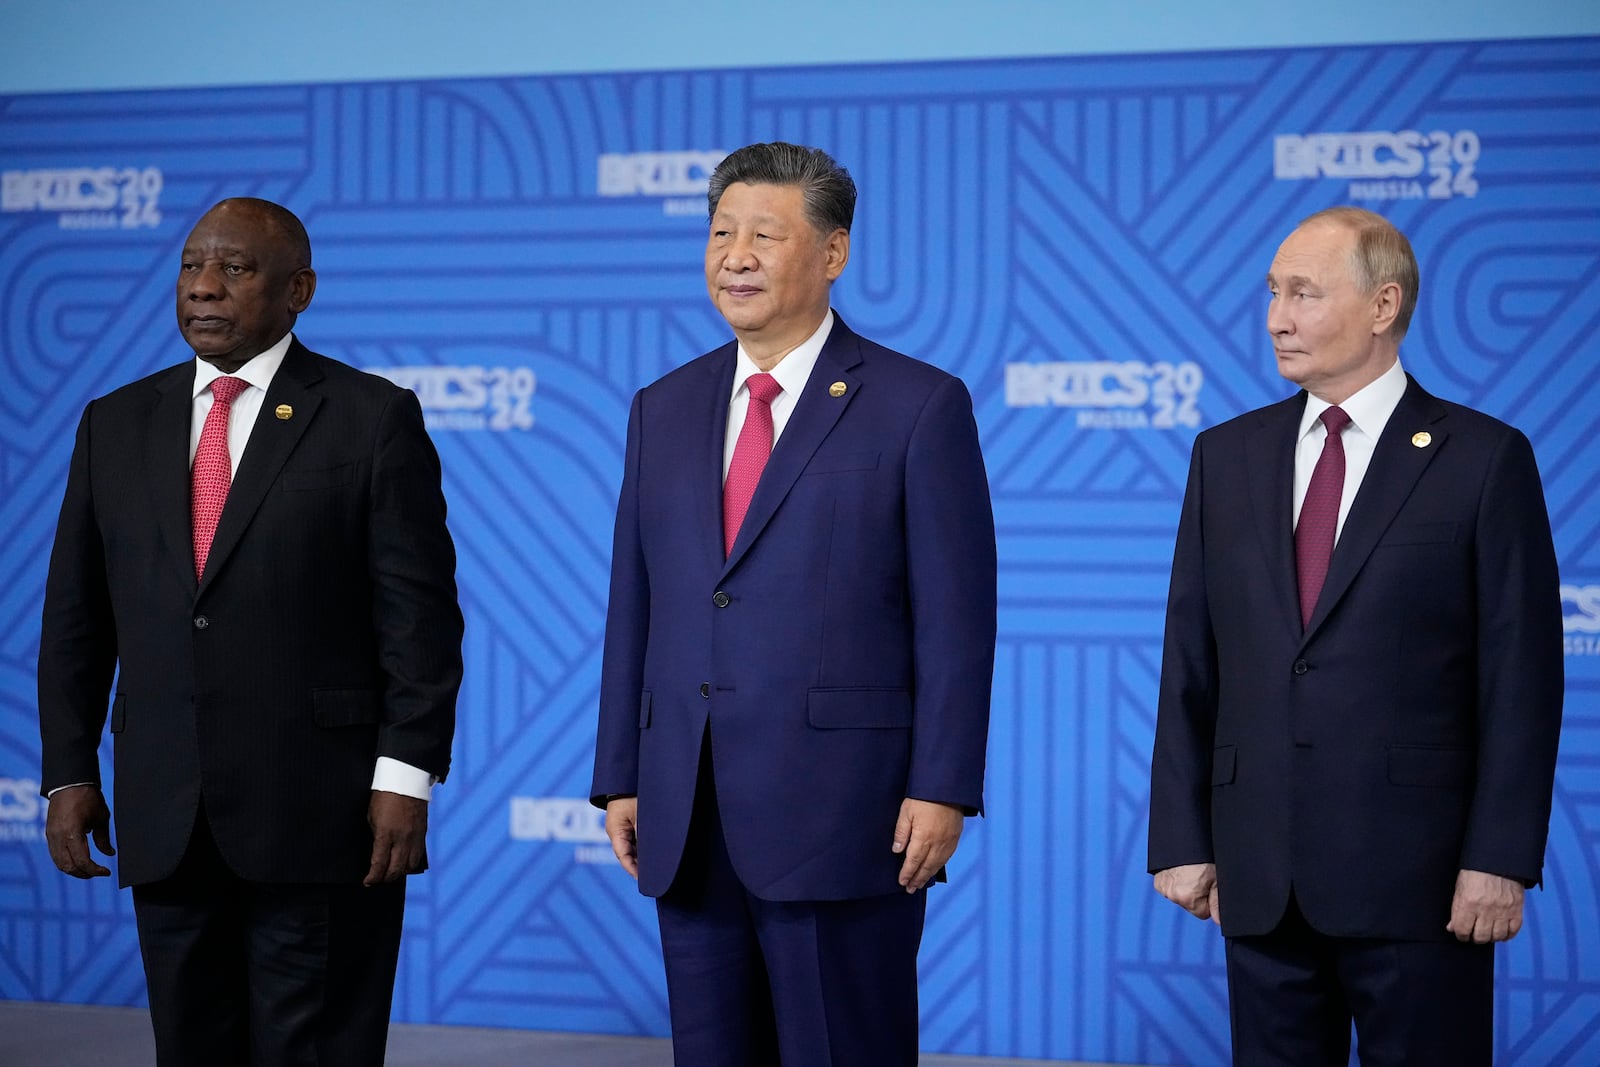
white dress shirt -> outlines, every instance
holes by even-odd
[[[1346,459],[1346,469],[1335,534],[1335,542],[1341,533],[1350,508],[1370,465],[1376,444],[1406,388],[1407,378],[1397,358],[1395,363],[1379,377],[1338,405],[1352,420],[1341,435]],[[1332,405],[1308,393],[1295,455],[1293,518],[1297,525],[1312,474],[1322,450],[1327,434],[1319,416]]]
[[[783,431],[810,376],[836,319],[830,308],[820,325],[812,335],[782,358],[769,373],[783,390],[770,404],[773,424],[773,447]],[[745,420],[749,402],[748,378],[762,372],[740,343],[730,400],[723,463],[723,474],[726,481],[737,440]]]

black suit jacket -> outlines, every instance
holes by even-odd
[[[1487,416],[1435,398],[1411,381],[1382,435],[1333,553],[1327,580],[1308,628],[1300,625],[1291,519],[1294,450],[1305,393],[1201,433],[1195,444],[1173,565],[1152,774],[1149,868],[1215,861],[1223,929],[1229,936],[1268,933],[1282,914],[1291,888],[1311,925],[1333,936],[1444,939],[1457,870],[1480,870],[1535,883],[1540,878],[1548,824],[1563,689],[1559,581],[1540,481],[1531,448],[1522,433]]]
[[[264,881],[359,881],[368,867],[372,839],[366,821],[375,758],[387,755],[445,777],[461,670],[461,626],[439,464],[413,393],[305,349],[294,340],[269,390],[234,478],[201,581],[194,576],[188,460],[194,367],[190,361],[124,387],[88,405],[79,427],[48,575],[39,664],[44,789],[100,779],[97,754],[115,670],[109,725],[115,740],[114,816],[122,885],[152,882],[171,873],[184,852],[201,798],[223,856],[241,877]]]

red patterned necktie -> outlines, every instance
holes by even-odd
[[[192,512],[195,565],[197,578],[202,575],[218,522],[231,485],[232,466],[228,443],[228,427],[231,404],[249,384],[242,379],[224,376],[214,380],[211,386],[213,402],[204,422],[192,466]]]
[[[782,392],[782,388],[770,374],[758,373],[747,379],[749,402],[746,416],[735,446],[724,488],[724,525],[725,555],[730,553],[771,450],[774,433],[770,402]]]
[[[1299,598],[1303,626],[1308,625],[1326,577],[1334,545],[1345,476],[1346,464],[1341,435],[1351,419],[1340,407],[1332,406],[1323,412],[1320,418],[1327,432],[1322,451],[1314,468],[1303,503],[1295,535]]]

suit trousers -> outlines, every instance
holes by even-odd
[[[711,768],[708,734],[702,749],[689,842],[671,888],[656,902],[667,978],[675,1063],[708,1067],[915,1067],[918,1056],[917,957],[925,913],[926,891],[837,901],[768,901],[748,893],[732,866],[726,847]]]
[[[1258,936],[1227,938],[1226,958],[1235,1067],[1347,1067],[1353,1020],[1361,1067],[1440,1064],[1452,1067],[1490,1067],[1493,1041],[1493,946],[1449,941],[1412,941],[1335,937],[1318,932],[1308,924],[1292,894],[1285,916],[1272,932]]]
[[[146,976],[159,1067],[382,1067],[404,909],[405,880],[367,888],[359,884],[286,884],[247,882],[233,873],[219,853],[202,805],[183,859],[171,877],[133,888],[134,911]]]

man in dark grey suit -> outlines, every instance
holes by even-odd
[[[448,772],[463,636],[438,462],[413,393],[305,349],[290,331],[316,290],[308,237],[294,214],[265,200],[231,199],[212,207],[187,238],[177,284],[178,325],[197,357],[92,401],[79,427],[48,576],[38,669],[48,848],[58,868],[77,877],[108,876],[87,845],[113,853],[97,752],[110,700],[120,884],[131,885],[161,1065],[382,1064],[408,874],[424,870],[428,790]]]

